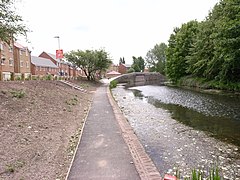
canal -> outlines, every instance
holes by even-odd
[[[215,94],[203,93],[196,91],[174,87],[160,86],[152,86],[152,85],[127,88],[121,85],[112,90],[115,99],[137,135],[144,146],[146,151],[154,162],[161,174],[169,173],[173,174],[176,169],[180,170],[183,176],[188,176],[193,168],[200,169],[206,174],[209,172],[209,168],[217,165],[220,169],[225,179],[240,179],[240,96],[229,94]]]

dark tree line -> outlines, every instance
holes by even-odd
[[[212,80],[227,83],[236,83],[240,82],[240,0],[222,0],[216,5],[203,22],[191,21],[184,24],[179,28],[175,28],[170,37],[168,47],[166,53],[167,60],[166,67],[166,72],[168,76],[173,82],[177,82],[181,78],[190,75],[194,77],[203,78],[207,80]]]

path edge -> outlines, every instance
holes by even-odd
[[[139,175],[142,180],[162,180],[160,174],[155,165],[151,159],[146,152],[131,126],[123,114],[113,96],[109,87],[108,85],[107,90],[107,95],[117,121],[121,129],[123,138],[129,149],[134,162],[136,168]]]
[[[76,147],[75,151],[70,164],[68,170],[67,174],[66,175],[65,180],[68,180],[69,175],[74,161],[77,153],[77,151],[81,142],[82,137],[86,122],[89,115],[90,110],[92,106],[93,101],[93,97],[91,100],[91,104],[89,105],[87,113],[84,119],[84,122],[82,126],[81,132],[79,138],[78,143]]]

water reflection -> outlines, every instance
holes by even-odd
[[[234,145],[240,146],[240,100],[239,96],[227,95],[206,94],[184,89],[162,86],[141,86],[139,87],[129,88],[133,91],[134,95],[141,98],[157,107],[165,109],[171,112],[173,118],[182,123],[195,129],[200,130],[207,132],[212,136],[226,142],[236,144]]]

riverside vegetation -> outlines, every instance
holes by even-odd
[[[205,20],[198,22],[196,19],[183,24],[181,27],[176,27],[168,40],[168,45],[162,43],[155,45],[153,49],[149,50],[146,57],[146,61],[150,71],[157,71],[168,76],[172,83],[183,86],[189,86],[236,91],[240,91],[240,59],[239,61],[240,53],[240,26],[239,28],[240,20],[240,4],[239,0],[220,0],[209,13]]]

